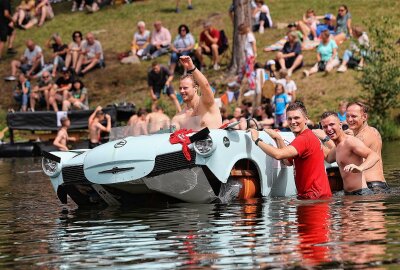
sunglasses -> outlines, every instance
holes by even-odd
[[[50,78],[50,76],[42,76],[43,80],[44,79]]]

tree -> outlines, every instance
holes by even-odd
[[[400,81],[400,46],[396,44],[397,36],[395,38],[395,32],[396,26],[392,19],[387,17],[382,17],[379,21],[375,19],[368,24],[370,45],[367,51],[366,62],[360,81],[363,87],[363,98],[370,107],[371,123],[383,133],[389,123],[394,121],[390,117],[392,109],[399,107]]]
[[[233,25],[234,23],[233,42],[233,48],[231,61],[229,69],[231,73],[237,74],[245,61],[244,49],[244,45],[245,41],[243,36],[239,35],[239,31],[238,28],[240,24],[245,23],[251,26],[251,0],[233,0],[234,12]]]

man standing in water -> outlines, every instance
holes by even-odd
[[[375,152],[370,149],[359,139],[350,135],[346,135],[342,129],[341,124],[336,112],[324,112],[321,117],[321,123],[323,130],[328,137],[322,141],[327,142],[328,138],[332,140],[335,145],[332,149],[325,151],[325,160],[330,163],[337,161],[343,181],[343,185],[346,195],[369,195],[374,193],[368,188],[363,172],[374,166],[381,158]]]
[[[281,135],[273,130],[267,128],[265,131],[270,137],[276,141],[278,148],[264,142],[259,137],[259,132],[254,129],[250,129],[252,139],[255,143],[263,151],[270,156],[278,160],[283,160],[284,164],[289,165],[295,165],[295,182],[299,199],[317,199],[328,198],[332,196],[324,164],[324,154],[319,140],[306,125],[308,119],[306,107],[300,102],[296,102],[289,105],[286,111],[287,119],[289,127],[296,137],[290,145],[286,146]]]
[[[55,139],[53,143],[53,145],[59,149],[61,151],[68,151],[67,142],[70,141],[76,141],[76,138],[74,137],[69,137],[68,133],[68,129],[70,126],[70,121],[68,117],[62,117],[60,121],[62,126],[60,130],[59,130]]]
[[[350,129],[353,131],[355,137],[359,139],[369,148],[376,153],[377,153],[380,159],[374,166],[364,172],[363,173],[365,178],[367,182],[368,187],[375,193],[379,193],[381,192],[385,193],[391,191],[385,180],[383,173],[383,165],[381,157],[382,144],[382,140],[380,135],[378,131],[374,128],[368,125],[367,121],[368,117],[368,109],[366,105],[360,102],[354,102],[349,104],[348,104],[346,112],[346,119]]]
[[[216,129],[222,125],[222,118],[219,109],[214,100],[214,94],[206,78],[195,66],[189,56],[181,56],[180,61],[185,69],[187,74],[182,76],[180,79],[179,88],[180,93],[185,104],[185,106],[182,111],[175,116],[172,120],[172,125],[176,125],[177,129],[184,128],[190,128],[197,129],[205,127]],[[188,121],[191,119],[198,119],[198,123],[194,125]],[[197,93],[200,89],[201,97]]]
[[[88,121],[89,133],[89,149],[93,149],[101,144],[100,139],[100,133],[103,132],[110,132],[111,128],[111,119],[110,115],[104,113],[101,106],[98,106],[95,110],[90,116]],[[107,123],[106,127],[100,123],[106,118],[107,122]]]

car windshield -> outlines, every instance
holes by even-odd
[[[116,140],[130,136],[137,136],[158,134],[167,133],[172,133],[177,130],[182,129],[192,129],[193,131],[197,131],[201,129],[201,118],[198,116],[194,117],[187,117],[189,118],[182,117],[178,118],[174,117],[172,121],[168,120],[158,120],[156,117],[152,119],[146,118],[145,120],[139,119],[135,121],[132,121],[130,125],[117,127],[113,127],[110,132],[109,140],[112,141]]]

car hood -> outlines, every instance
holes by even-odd
[[[160,154],[164,154],[174,152],[181,151],[182,147],[179,143],[172,145],[169,141],[170,134],[156,134],[149,136],[129,137],[109,142],[99,146],[87,152],[84,162],[84,172],[87,179],[93,183],[102,184],[111,184],[123,182],[142,178],[147,175],[153,170],[156,156]]]

